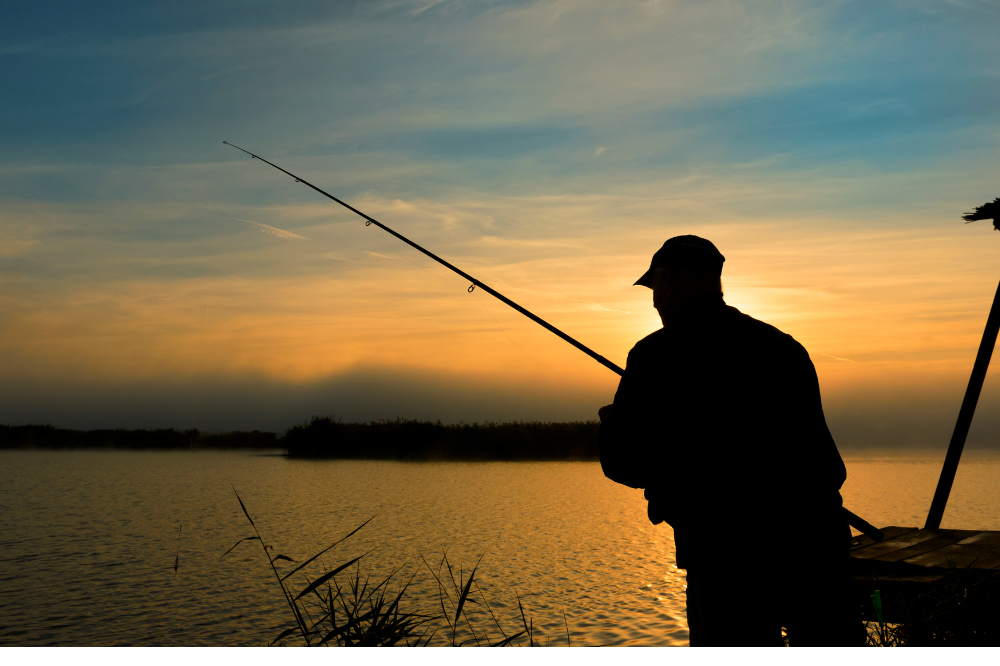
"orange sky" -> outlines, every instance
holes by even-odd
[[[273,170],[220,143],[225,139],[255,151],[345,199],[467,271],[620,365],[634,342],[659,326],[647,289],[631,286],[665,238],[691,232],[711,239],[727,257],[723,278],[728,303],[797,337],[815,360],[834,435],[857,444],[928,444],[948,438],[1000,272],[996,235],[988,223],[963,226],[959,215],[996,196],[998,124],[992,9],[976,6],[923,7],[918,1],[870,11],[821,3],[736,7],[724,2],[623,3],[538,1],[499,6],[471,3],[453,12],[405,1],[379,12],[332,13],[303,24],[273,25],[251,13],[199,27],[137,23],[26,26],[9,53],[10,86],[0,147],[0,422],[46,422],[77,427],[156,426],[281,429],[321,412],[362,419],[400,416],[447,420],[590,418],[614,394],[617,376],[481,291],[469,295],[463,280]],[[989,420],[1000,395],[991,371],[973,441],[1000,442],[1000,427]],[[288,69],[287,62],[328,63],[323,67]]]
[[[614,394],[617,376],[483,292],[466,293],[464,281],[386,235],[313,200],[300,205],[229,212],[223,223],[236,250],[224,260],[252,267],[238,276],[151,277],[72,285],[50,292],[7,278],[2,298],[8,322],[3,341],[8,380],[120,382],[250,377],[274,382],[309,384],[363,368],[391,373],[434,373],[445,383],[463,378],[489,394],[492,389],[540,391],[540,400],[559,392],[581,419]],[[620,365],[634,341],[659,327],[648,289],[631,286],[664,236],[692,232],[712,239],[728,258],[723,276],[727,302],[790,333],[807,347],[816,365],[828,406],[925,394],[942,397],[956,410],[998,278],[991,243],[998,240],[989,224],[965,226],[953,219],[921,219],[918,230],[867,230],[851,219],[721,219],[713,224],[679,224],[670,219],[695,204],[605,197],[547,197],[444,202],[387,200],[372,194],[355,202],[374,217],[412,236]],[[533,214],[547,225],[524,240],[472,233],[494,218]],[[254,276],[251,268],[264,260],[321,267],[301,274]],[[45,213],[53,222],[79,214],[50,205]],[[568,227],[585,230],[567,239],[552,232]],[[31,254],[31,237],[15,253]],[[633,226],[621,220],[650,218]],[[85,241],[75,251],[88,252]]]

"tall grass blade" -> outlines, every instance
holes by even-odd
[[[527,632],[529,628],[526,620],[521,601],[519,595],[515,592],[518,603],[520,613],[525,630]]]
[[[366,576],[363,586],[361,588],[360,592],[357,592],[357,587],[355,590],[356,597],[360,598],[365,596],[365,592],[367,592],[368,586],[371,576],[370,571]],[[358,565],[358,576],[360,581],[360,565]]]
[[[301,591],[293,600],[296,601],[323,584],[348,567],[362,559],[367,553],[348,562],[325,574]]]
[[[305,561],[299,566],[284,576],[281,580],[284,580],[291,576],[337,545],[352,536],[379,515],[378,514],[367,520],[358,527],[345,536]]]
[[[529,624],[525,617],[522,604],[519,596],[516,592],[516,596],[520,612],[524,626],[529,638],[529,645],[534,648],[533,635],[533,619],[530,625]]]
[[[221,559],[231,552],[241,543],[245,541],[254,540],[260,540],[260,536],[254,536],[252,537],[247,537],[238,541],[237,543],[223,554],[220,558]]]
[[[273,640],[271,644],[272,646],[278,643],[282,639],[295,633],[301,630],[297,627],[292,627],[294,628],[287,629],[282,632]]]
[[[236,495],[242,509],[245,515],[248,519],[252,526],[256,529],[256,527],[245,506],[238,494],[235,490],[235,487],[233,487],[234,493]]]
[[[497,626],[503,636],[506,638],[506,634],[503,629],[492,610],[485,596],[477,582],[476,587],[477,591],[479,592],[493,620]]]
[[[439,586],[439,601],[441,608],[442,613],[442,617],[448,625],[448,628],[452,631],[453,639],[455,634],[456,628],[452,626],[450,619],[444,604],[444,597],[441,593],[442,588]]]
[[[461,593],[457,606],[455,618],[455,623],[457,624],[460,616],[465,604],[472,585],[478,562],[472,571],[469,579]]]
[[[562,612],[564,620],[564,624],[566,631],[567,643],[567,647],[571,647],[570,635],[568,627],[568,623],[566,619],[565,609],[562,609]]]
[[[404,585],[395,598],[391,604],[386,614],[395,613],[399,605],[400,601],[408,588],[413,579],[412,575],[410,580]],[[398,568],[392,575],[399,571]]]
[[[456,583],[452,568],[451,569],[450,563],[447,559],[446,554],[444,555],[443,560],[446,565],[454,587],[456,591],[460,591],[461,587],[458,583]]]
[[[177,550],[175,556],[174,571],[176,576],[179,566],[179,550],[180,540],[182,529],[182,525],[180,525],[179,528],[177,540]]]
[[[503,640],[498,642],[491,645],[491,647],[502,647],[508,645],[513,641],[525,634],[527,630],[523,630],[506,638]]]
[[[473,640],[475,640],[477,646],[481,647],[481,643],[477,634],[474,627],[466,614],[466,620],[473,635]],[[488,638],[484,633],[484,641],[485,639],[488,645]]]
[[[420,557],[423,562],[437,583],[439,588],[439,592],[444,592],[445,595],[447,595],[447,590],[442,584],[441,580],[427,562],[421,553]],[[448,596],[449,603],[451,601],[450,596]]]
[[[310,638],[305,626],[305,622],[301,612],[296,603],[292,599],[270,557],[268,550],[269,547],[264,544],[257,528],[238,494],[233,486],[234,492],[246,517],[251,524],[255,531],[256,537],[249,537],[240,541],[222,556],[223,557],[230,552],[243,541],[250,540],[258,540],[280,587],[285,598],[301,631],[303,638],[308,646],[310,643]]]

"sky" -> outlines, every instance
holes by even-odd
[[[711,239],[726,257],[723,282],[728,303],[789,333],[806,347],[818,371],[828,422],[841,448],[946,447],[1000,274],[1000,236],[987,221],[964,226],[959,216],[1000,195],[1000,6],[990,1],[671,2],[394,0],[359,2],[7,2],[0,32],[0,423],[45,423],[74,428],[284,429],[320,413],[352,421],[399,417],[447,421],[590,420],[613,396],[619,377],[533,323],[358,217],[222,142],[246,148],[334,194],[443,257],[622,366],[633,343],[660,327],[648,289],[632,286],[664,239],[689,232]],[[968,443],[1000,448],[1000,369],[989,373]]]

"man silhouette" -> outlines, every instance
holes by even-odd
[[[613,404],[601,408],[600,454],[604,474],[618,483],[645,490],[651,523],[668,522],[674,529],[677,566],[687,569],[687,611],[691,645],[782,645],[781,627],[786,627],[791,645],[858,645],[864,636],[848,567],[849,531],[839,491],[847,471],[825,422],[815,370],[805,349],[791,337],[724,304],[720,274],[725,258],[710,241],[691,235],[671,238],[654,254],[649,270],[634,284],[649,287],[664,327],[640,341],[632,349]]]

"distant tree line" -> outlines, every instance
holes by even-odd
[[[401,419],[362,423],[345,423],[329,417],[314,417],[309,423],[290,428],[282,441],[290,456],[365,459],[416,460],[420,459],[463,460],[594,459],[598,457],[598,423],[593,421],[556,423],[524,422],[443,425],[440,421],[435,423]]]
[[[94,448],[156,450],[284,448],[291,457],[314,458],[405,460],[589,460],[598,458],[598,423],[594,421],[555,423],[531,422],[452,424],[400,419],[348,424],[328,416],[315,417],[305,424],[292,427],[280,439],[275,433],[258,431],[218,433],[203,433],[196,430],[109,430],[75,431],[46,425],[0,426],[0,449],[75,449]]]
[[[84,449],[88,448],[168,450],[210,448],[277,448],[281,446],[275,433],[258,431],[205,434],[196,429],[182,431],[173,429],[137,430],[118,429],[82,431],[58,428],[50,425],[26,425],[20,426],[0,425],[0,449]]]

